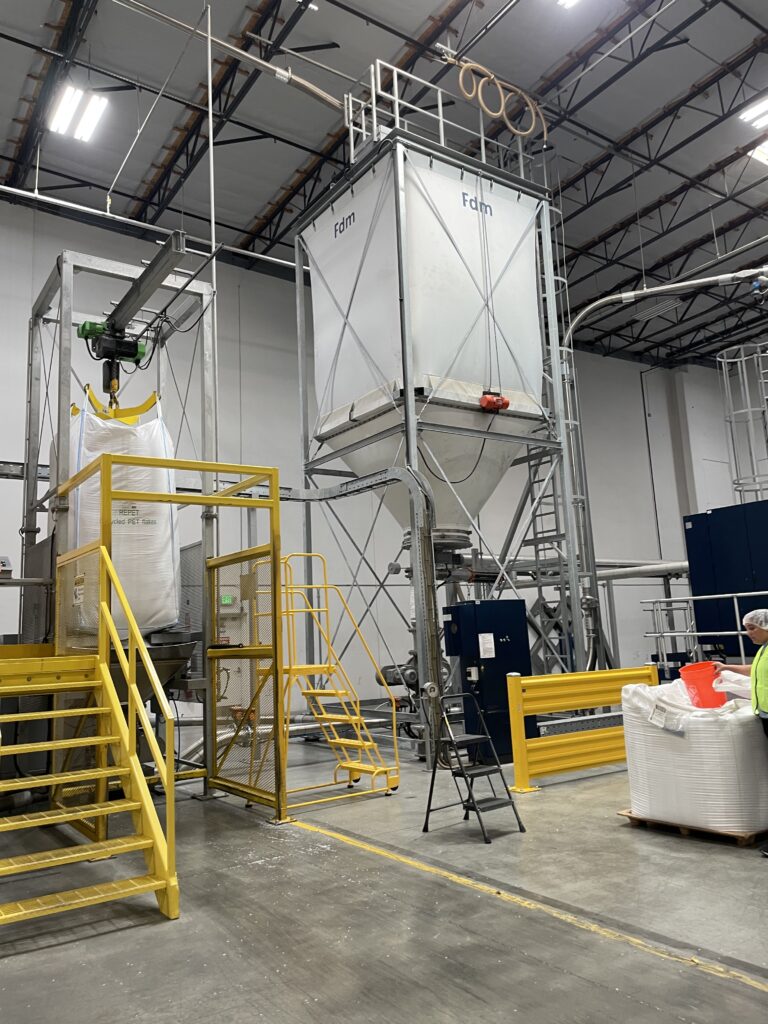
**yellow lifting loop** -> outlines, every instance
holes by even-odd
[[[95,395],[90,385],[86,385],[85,390],[89,403],[97,416],[102,419],[115,419],[127,425],[136,425],[142,415],[154,408],[157,404],[158,398],[157,393],[153,392],[144,402],[136,406],[121,408],[116,405],[105,406]],[[78,415],[81,409],[74,403],[71,407],[72,416]]]

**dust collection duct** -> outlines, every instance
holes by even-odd
[[[406,445],[402,427],[404,392],[403,331],[407,334],[411,363],[410,373],[419,423],[418,464],[432,486],[435,498],[436,540],[457,548],[470,546],[469,518],[478,516],[518,452],[511,439],[542,425],[542,338],[537,260],[537,231],[541,199],[491,176],[406,146],[400,178],[390,152],[383,152],[354,183],[340,186],[338,196],[302,230],[299,238],[308,256],[312,290],[315,389],[318,409],[312,433],[323,449],[337,451],[357,476],[406,463]],[[406,530],[411,525],[406,489],[389,487],[383,503]],[[510,443],[488,442],[490,434],[510,436]],[[454,428],[477,432],[460,434]]]

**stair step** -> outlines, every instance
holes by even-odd
[[[135,877],[56,893],[11,903],[0,905],[0,924],[12,923],[90,906],[102,903],[158,891],[166,887],[164,881],[149,875]]]
[[[11,677],[23,676],[30,677],[36,675],[58,675],[67,674],[81,678],[97,671],[98,667],[98,656],[95,650],[93,654],[70,655],[61,656],[47,655],[40,657],[6,657],[0,658],[0,680]],[[4,645],[4,652],[10,652],[9,645]]]
[[[98,842],[76,845],[0,859],[0,878],[38,870],[58,867],[83,861],[98,860],[121,854],[129,853],[150,848],[153,844],[151,837],[135,836],[120,837]]]
[[[338,766],[339,768],[353,772],[372,775],[387,772],[387,768],[381,765],[375,765],[368,763],[352,761],[341,761]]]
[[[301,689],[301,694],[306,697],[333,697],[340,698],[349,696],[348,691],[343,690],[321,689]]]
[[[75,808],[52,808],[47,810],[25,814],[19,814],[0,818],[0,833],[36,827],[43,827],[56,825],[119,813],[136,811],[141,808],[141,802],[123,799],[104,803],[79,805]]]
[[[330,664],[302,664],[290,666],[290,670],[293,675],[298,676],[323,675],[330,676],[336,673],[337,666]]]
[[[47,681],[36,681],[15,679],[7,681],[0,678],[0,696],[25,696],[46,695],[58,693],[75,692],[101,687],[101,680],[91,679],[86,679]]]
[[[59,719],[110,714],[111,708],[99,706],[87,706],[89,707],[74,708],[58,710],[10,713],[0,715],[0,723]]]
[[[69,750],[100,746],[119,743],[120,736],[109,735],[111,736],[89,736],[71,739],[0,746],[0,757],[15,755],[64,750]]]
[[[453,745],[459,749],[482,743],[490,743],[489,738],[483,734],[454,734],[453,739]],[[452,743],[449,737],[443,737],[441,741],[446,744]]]
[[[499,774],[499,768],[495,765],[467,765],[462,769],[457,767],[452,769],[452,775],[455,777],[461,777],[465,776],[469,779],[488,776],[495,774]]]
[[[514,803],[511,799],[500,797],[487,797],[489,798],[476,799],[474,805],[469,801],[464,801],[463,805],[465,809],[474,810],[476,806],[480,812],[487,812],[504,807],[510,807]]]
[[[337,738],[333,737],[329,742],[331,746],[341,746],[359,749],[374,748],[376,745],[374,741],[359,740],[355,739]]]
[[[323,713],[314,715],[316,721],[321,722],[327,722],[337,724],[347,724],[352,725],[361,723],[365,720],[360,716],[354,716],[339,714],[327,714]]]
[[[104,778],[124,777],[129,775],[129,769],[120,767],[107,767],[48,774],[0,781],[0,793],[3,793],[34,788],[44,788],[55,785],[64,784],[76,784]]]

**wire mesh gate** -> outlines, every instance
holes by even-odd
[[[208,561],[212,619],[212,642],[207,653],[212,662],[213,730],[214,771],[209,785],[273,809],[277,820],[286,819],[286,737],[282,680],[282,607],[276,497],[270,515],[270,543]]]

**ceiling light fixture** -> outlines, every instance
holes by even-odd
[[[83,91],[68,84],[63,92],[54,112],[50,125],[51,131],[61,134],[66,133],[83,97]]]
[[[768,113],[768,97],[766,97],[750,107],[739,115],[740,119],[751,124],[762,115]]]
[[[767,165],[768,165],[768,143],[763,143],[755,149],[751,151],[750,156]]]
[[[313,2],[311,2],[306,5],[309,10],[317,12],[319,8],[317,4]],[[302,3],[302,0],[296,0],[296,3]],[[575,0],[572,1],[575,2]]]
[[[579,0],[558,0],[558,5],[566,9],[574,6]]]
[[[108,102],[106,98],[98,95],[92,94],[74,133],[75,138],[82,141],[89,141],[94,131],[106,108]]]

